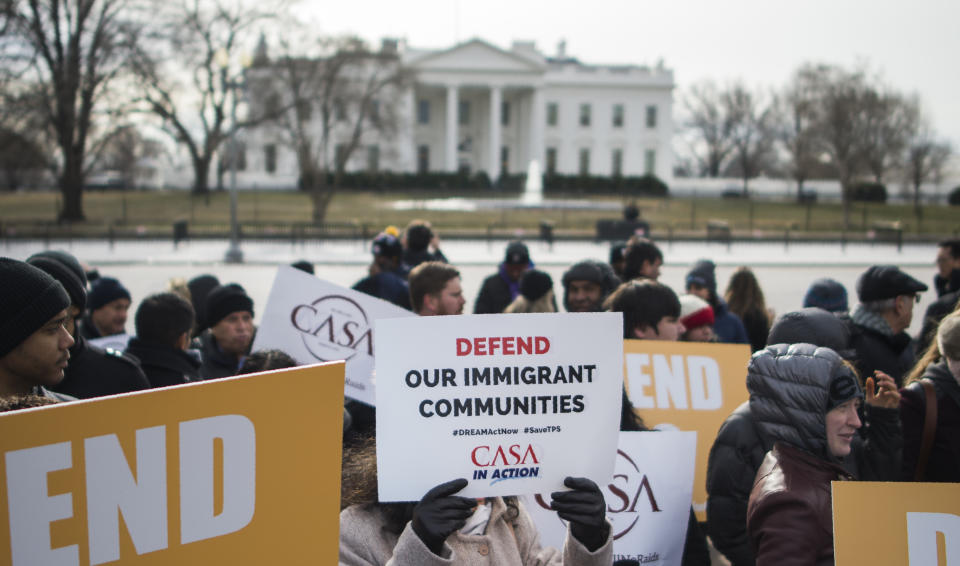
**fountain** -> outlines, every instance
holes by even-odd
[[[521,201],[524,206],[542,206],[543,202],[543,186],[542,177],[538,161],[534,159],[530,161],[528,168],[524,191]]]

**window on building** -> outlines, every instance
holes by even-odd
[[[501,160],[501,174],[504,175],[508,174],[510,170],[509,167],[509,146],[502,146],[501,149],[500,162]]]
[[[559,112],[558,103],[552,102],[547,104],[547,126],[558,126],[558,114]]]
[[[370,100],[369,113],[369,118],[371,123],[375,126],[379,126],[380,122],[380,101],[376,99]]]
[[[430,120],[430,104],[429,100],[423,99],[418,101],[417,120],[419,124],[429,124]]]
[[[265,170],[269,173],[274,173],[276,170],[277,149],[275,144],[269,144],[264,147]]]
[[[508,126],[510,123],[510,102],[503,101],[501,107],[501,124],[504,126]]]
[[[557,160],[557,148],[553,147],[547,147],[546,150],[546,174],[551,175],[556,174]]]
[[[470,102],[466,100],[460,100],[458,106],[458,124],[462,126],[469,125],[470,121]]]
[[[277,93],[270,93],[267,97],[265,101],[265,105],[264,109],[267,116],[276,116],[280,112],[281,104],[281,96]]]
[[[657,107],[654,105],[648,105],[646,108],[646,127],[652,129],[657,127]]]
[[[338,98],[333,101],[334,113],[334,119],[337,121],[346,121],[346,104],[344,100]]]
[[[579,153],[579,174],[584,176],[589,175],[590,167],[590,150],[586,148],[582,148]]]
[[[429,172],[429,145],[419,145],[417,152],[417,169],[418,173],[423,174]]]
[[[644,159],[644,173],[652,175],[655,174],[656,166],[656,150],[652,149],[645,150]]]
[[[337,172],[343,172],[345,169],[347,157],[347,148],[346,144],[337,144],[335,147],[334,160],[334,164]]]
[[[371,173],[375,173],[379,171],[380,148],[376,145],[370,145],[367,149],[367,170]]]
[[[589,127],[591,123],[591,104],[580,104],[580,110],[579,121],[580,125],[585,127]]]
[[[612,121],[613,127],[618,128],[623,127],[624,123],[624,104],[615,104],[613,107],[613,117]]]
[[[623,150],[621,149],[614,149],[612,153],[612,174],[614,177],[618,177],[622,176]]]

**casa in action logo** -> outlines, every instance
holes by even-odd
[[[490,485],[509,479],[516,479],[538,477],[542,458],[540,449],[531,444],[513,444],[509,445],[480,445],[473,448],[470,453],[470,460],[476,468],[473,472],[473,480],[491,480]]]
[[[373,356],[373,341],[372,330],[367,314],[359,304],[348,297],[337,295],[329,295],[320,298],[312,303],[298,305],[291,312],[290,319],[293,326],[300,334],[304,345],[313,357],[319,361],[348,360],[357,355]]]

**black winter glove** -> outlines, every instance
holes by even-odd
[[[566,477],[563,484],[573,490],[551,493],[551,508],[557,512],[560,518],[569,521],[569,528],[574,537],[578,540],[589,550],[593,552],[603,546],[609,534],[609,527],[605,519],[606,505],[602,492],[594,482],[586,478]]]
[[[411,523],[414,532],[434,554],[440,556],[444,542],[449,535],[463,527],[466,521],[472,514],[477,504],[475,499],[456,496],[452,495],[468,485],[467,479],[457,479],[438,485],[427,492],[416,506]]]

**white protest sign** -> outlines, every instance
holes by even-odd
[[[300,364],[346,360],[345,396],[371,405],[375,403],[373,372],[375,352],[374,320],[385,318],[412,317],[413,313],[387,302],[353,290],[341,287],[289,266],[281,266],[278,270],[251,351],[263,349],[279,349],[290,355]]]
[[[377,320],[376,332],[378,488],[380,501],[418,501],[431,487],[456,478],[467,478],[470,484],[458,494],[467,498],[545,492],[562,488],[565,476],[583,476],[603,484],[612,474],[620,417],[622,381],[622,318],[620,313],[468,315]]]
[[[677,566],[681,564],[689,516],[696,455],[696,432],[621,432],[615,472],[610,481],[600,484],[603,489],[614,540],[614,560],[633,559],[643,563],[655,563],[661,566]],[[551,494],[545,493],[534,496],[524,496],[524,504],[537,526],[544,546],[562,547],[566,533],[566,524],[549,507]]]
[[[94,345],[107,350],[108,348],[122,352],[126,349],[127,345],[131,338],[129,334],[122,333],[113,335],[90,339],[87,340],[88,344]]]

